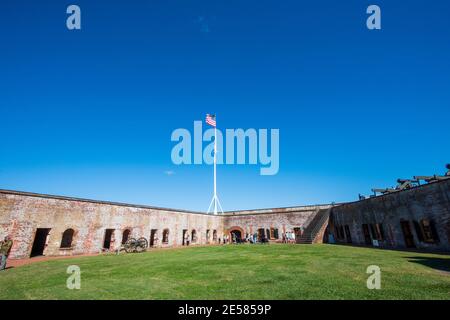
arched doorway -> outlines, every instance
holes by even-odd
[[[157,233],[157,229],[151,229],[150,240],[150,247],[152,247],[156,245],[157,245],[158,238]]]
[[[130,229],[125,229],[123,232],[121,244],[125,244],[128,241],[131,231]]]
[[[69,229],[65,230],[62,236],[61,245],[60,243],[60,248],[71,248],[72,246],[73,238],[74,234],[74,230],[72,229]]]
[[[237,242],[242,242],[243,238],[244,236],[245,238],[245,233],[243,229],[237,226],[231,227],[233,228],[228,229],[227,234],[229,235],[229,239],[230,243],[234,238],[236,241]]]
[[[234,241],[239,242],[242,238],[242,234],[240,230],[233,230],[230,232],[231,240]]]
[[[168,244],[169,242],[169,229],[165,229],[163,230],[162,243],[164,244]]]

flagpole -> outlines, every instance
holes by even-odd
[[[211,207],[214,206],[213,210],[213,214],[216,215],[218,214],[218,210],[219,208],[221,212],[223,215],[223,210],[217,195],[217,167],[216,169],[217,161],[217,128],[215,124],[214,129],[214,191],[212,200],[208,209],[207,213],[210,213]]]
[[[214,131],[214,199],[216,199],[214,202],[214,215],[217,215],[217,190],[216,185],[216,163],[217,145],[217,129],[215,126]]]

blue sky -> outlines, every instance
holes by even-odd
[[[219,166],[218,171],[219,196],[225,210],[336,202],[356,200],[358,193],[369,194],[372,187],[395,186],[395,179],[420,174],[443,173],[450,158],[448,121],[450,113],[450,3],[446,1],[274,1],[173,1],[169,0],[149,1],[41,1],[5,0],[0,5],[0,188],[206,211],[212,194],[212,167],[206,165],[174,166],[171,161],[171,132],[178,127],[192,130],[193,120],[203,120],[206,113],[216,113],[220,128],[280,128],[280,172],[274,176],[259,176],[259,166]],[[366,28],[366,7],[371,4],[380,5],[382,12],[382,30],[370,31]],[[65,28],[68,4],[80,5],[82,13],[82,30],[70,31]]]

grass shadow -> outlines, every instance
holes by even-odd
[[[407,257],[408,261],[408,262],[417,263],[428,267],[442,272],[446,272],[450,274],[450,259],[437,258],[433,257],[421,257],[415,256],[417,257]]]
[[[12,269],[15,267],[13,266],[7,266],[5,269],[1,270],[0,271],[0,272],[3,271],[7,270]]]

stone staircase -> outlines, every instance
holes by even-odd
[[[317,210],[315,215],[304,230],[302,235],[297,239],[297,244],[305,244],[320,243],[322,242],[323,234],[328,224],[329,217],[331,208]]]

